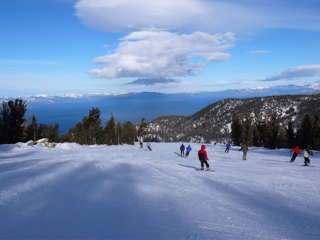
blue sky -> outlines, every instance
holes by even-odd
[[[320,81],[320,4],[319,0],[306,0],[302,1],[290,0],[227,0],[221,1],[207,0],[44,0],[2,0],[0,4],[1,37],[0,65],[1,97],[8,96],[12,97],[43,94],[56,95],[75,93],[118,92],[132,92],[153,91],[165,93],[214,91],[229,89],[260,87],[293,84],[308,84]]]

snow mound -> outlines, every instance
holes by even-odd
[[[81,150],[81,149],[83,150],[85,146],[80,145],[76,143],[58,143],[55,148],[59,149],[60,150]]]
[[[17,147],[15,144],[0,144],[0,150],[1,152],[6,151],[10,151]]]

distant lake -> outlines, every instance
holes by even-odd
[[[101,112],[101,116],[103,127],[106,123],[110,118],[112,112],[116,123],[118,122],[122,123],[129,121],[135,124],[141,123],[141,119],[144,118],[148,122],[160,116],[177,115],[189,116],[209,105],[221,99],[222,98],[204,97],[189,97],[157,96],[153,97],[139,96],[131,96],[129,97],[125,97],[113,98],[96,101],[57,103],[28,103],[26,117],[31,114],[35,114],[38,124],[44,123],[49,124],[59,123],[60,133],[65,134],[70,127],[74,127],[79,122],[81,122],[83,117],[89,115],[89,111],[93,108],[99,108]]]

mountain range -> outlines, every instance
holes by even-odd
[[[31,96],[5,97],[0,97],[0,102],[4,101],[8,101],[14,99],[21,99],[29,103],[51,103],[68,102],[91,101],[96,101],[109,99],[124,98],[139,98],[143,97],[150,98],[164,98],[168,97],[172,98],[191,97],[195,98],[200,97],[211,97],[215,99],[222,99],[231,97],[241,98],[260,97],[267,96],[284,95],[311,94],[320,93],[320,82],[315,82],[315,83],[303,85],[297,85],[293,84],[287,85],[282,85],[271,87],[263,87],[240,89],[232,89],[220,91],[208,92],[182,93],[175,93],[169,94],[153,92],[143,92],[137,93],[133,92],[129,93],[128,92],[108,93],[99,93],[77,94],[53,95],[49,95],[43,94]]]

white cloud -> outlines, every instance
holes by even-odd
[[[289,68],[283,71],[279,72],[278,72],[271,76],[263,79],[260,79],[260,81],[274,81],[281,80],[286,79],[284,80],[289,80],[297,78],[309,77],[320,76],[320,65],[308,65],[306,66],[300,66]]]
[[[115,32],[127,32],[150,29],[179,29],[186,24],[186,15],[193,19],[204,14],[205,5],[197,0],[150,0],[152,1],[139,0],[80,0],[75,6],[77,12],[77,16],[81,19],[90,27],[101,30]]]
[[[124,37],[118,47],[113,53],[94,59],[94,63],[104,65],[99,69],[94,69],[87,72],[98,78],[117,78],[126,77],[168,78],[185,76],[189,76],[202,71],[203,67],[209,62],[218,61],[226,61],[231,55],[220,51],[232,47],[236,37],[231,33],[210,35],[202,32],[195,32],[188,35],[184,34],[180,35],[175,33],[163,32],[139,31],[141,32],[134,32]]]
[[[250,51],[247,53],[252,54],[266,54],[270,52],[271,51],[263,50],[259,50],[255,51]]]
[[[157,29],[189,32],[200,31],[211,33],[232,31],[236,33],[247,32],[258,29],[273,28],[288,28],[320,30],[319,20],[320,16],[318,13],[319,5],[318,1],[310,0],[300,1],[274,0],[227,0],[221,1],[205,0],[116,0],[79,0],[75,6],[77,16],[88,26],[95,29],[111,32],[129,32],[143,30]]]
[[[151,79],[170,78],[188,76],[200,73],[209,62],[225,61],[232,56],[224,51],[233,46],[235,35],[247,34],[257,30],[276,28],[282,28],[320,30],[319,2],[314,0],[295,1],[281,0],[227,0],[221,1],[213,0],[80,0],[75,4],[76,16],[87,26],[94,29],[110,32],[126,33],[128,35],[120,39],[120,43],[113,53],[108,52],[105,56],[95,58],[93,63],[102,64],[101,68],[89,70],[88,73],[99,78],[113,78],[130,77]],[[264,54],[269,52],[265,50],[248,52],[254,54]],[[288,77],[294,72],[287,72]],[[147,81],[137,81],[142,83]]]

